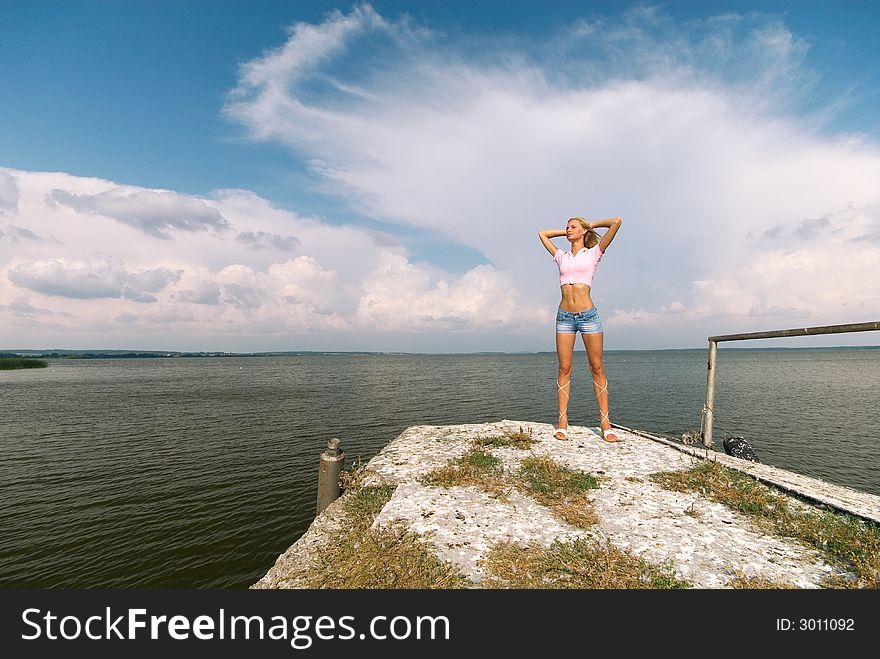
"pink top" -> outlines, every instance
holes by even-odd
[[[573,284],[585,284],[591,287],[593,278],[599,262],[603,255],[597,244],[591,248],[583,248],[576,255],[558,248],[553,257],[559,268],[560,274],[560,285]]]

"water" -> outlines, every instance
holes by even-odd
[[[482,423],[504,418],[555,422],[555,354],[532,355],[330,356],[124,360],[52,360],[48,369],[0,372],[0,520],[0,587],[246,587],[261,577],[283,551],[305,531],[314,516],[318,455],[332,435],[341,438],[349,461],[370,458],[408,426],[422,424]],[[716,435],[719,448],[725,431],[747,437],[764,462],[880,495],[880,459],[878,455],[880,350],[719,351]],[[674,436],[697,428],[705,394],[705,351],[623,351],[605,353],[614,422]],[[583,352],[577,351],[569,416],[571,424],[596,426],[598,415]]]

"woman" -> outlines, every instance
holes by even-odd
[[[600,413],[600,429],[602,437],[607,443],[624,441],[612,428],[609,420],[607,383],[602,360],[604,329],[590,296],[592,280],[599,262],[621,226],[622,220],[618,217],[589,223],[582,218],[570,218],[565,230],[539,230],[540,239],[559,267],[562,299],[556,317],[556,346],[559,365],[557,384],[559,420],[554,436],[561,441],[567,439],[567,411],[569,399],[571,367],[576,333],[580,330],[586,350]],[[550,239],[565,236],[571,244],[571,251],[560,250]],[[595,228],[608,228],[600,239]]]

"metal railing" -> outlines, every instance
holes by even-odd
[[[778,330],[708,337],[709,345],[708,360],[707,389],[706,402],[703,409],[701,421],[701,436],[705,447],[711,448],[713,444],[714,405],[715,399],[715,380],[717,356],[717,343],[724,341],[733,341],[755,339],[806,336],[837,333],[846,333],[868,331],[880,331],[880,321],[815,327],[807,328]]]

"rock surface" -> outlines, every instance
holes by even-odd
[[[627,441],[617,444],[602,442],[597,429],[571,426],[568,442],[554,439],[552,425],[508,420],[495,423],[410,427],[368,462],[364,485],[396,484],[396,491],[375,520],[381,526],[402,523],[425,539],[439,558],[452,562],[464,575],[478,584],[484,575],[479,563],[490,547],[501,541],[548,546],[554,542],[592,535],[655,563],[672,562],[677,576],[699,587],[721,588],[736,574],[782,582],[802,588],[817,588],[823,578],[836,572],[816,551],[789,539],[766,535],[745,517],[698,494],[668,491],[648,479],[649,473],[688,469],[700,463],[707,450],[686,447],[629,428],[620,432]],[[502,499],[472,487],[428,487],[417,482],[420,476],[468,452],[474,439],[521,430],[536,440],[529,451],[510,448],[490,449],[511,472],[527,455],[548,456],[560,464],[598,476],[602,485],[589,493],[601,522],[586,532],[556,518],[550,510],[514,490]],[[313,556],[332,540],[341,518],[343,495],[314,522],[307,532],[283,554],[254,588],[301,588]],[[727,466],[751,473],[758,469],[761,480],[779,480],[783,488],[824,503],[831,499],[855,500],[860,506],[878,506],[880,498],[714,452],[710,455]]]

